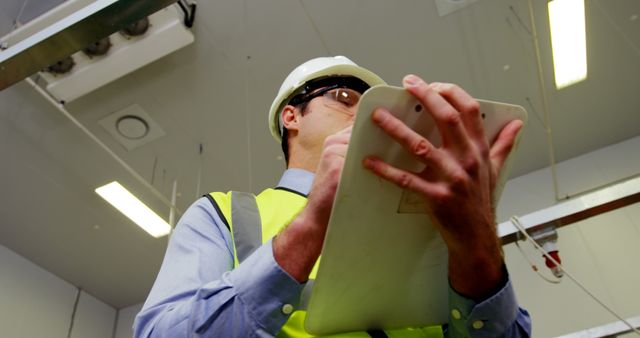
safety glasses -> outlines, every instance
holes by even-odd
[[[317,97],[322,96],[326,97],[348,108],[354,107],[358,103],[361,96],[370,86],[363,81],[353,76],[332,76],[323,78],[316,79],[305,84],[302,88],[303,89],[290,99],[289,104],[295,106],[308,102]]]
[[[361,94],[357,91],[353,89],[349,88],[337,87],[340,86],[336,84],[332,86],[326,87],[300,97],[294,102],[294,100],[291,101],[292,104],[297,105],[313,100],[314,98],[322,96],[342,105],[347,108],[351,108],[356,106],[360,100]]]

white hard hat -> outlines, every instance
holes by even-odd
[[[387,84],[384,80],[372,72],[359,66],[345,56],[336,56],[334,57],[321,57],[312,59],[296,67],[286,78],[282,84],[276,97],[271,106],[269,116],[269,125],[272,136],[279,142],[282,142],[281,119],[281,112],[284,107],[299,91],[308,82],[320,78],[335,76],[353,76],[363,81],[370,87],[382,84]]]

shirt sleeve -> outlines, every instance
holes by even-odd
[[[508,279],[505,285],[496,293],[490,297],[478,303],[459,294],[450,287],[449,292],[449,301],[450,307],[449,322],[446,337],[453,338],[471,337],[475,338],[488,337],[531,337],[531,320],[528,312],[518,306],[511,281]]]
[[[134,321],[134,337],[172,337],[213,336],[229,338],[274,337],[288,319],[290,311],[282,311],[284,305],[298,306],[303,286],[280,268],[273,256],[271,240],[264,244],[234,270],[233,265],[232,243],[229,231],[206,198],[201,198],[188,209],[180,220],[170,239],[166,254],[156,281],[141,311]]]

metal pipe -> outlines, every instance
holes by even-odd
[[[546,88],[544,81],[543,70],[537,30],[535,23],[532,0],[528,0],[528,7],[530,16],[531,28],[531,32],[533,40],[536,57],[537,72],[540,92],[543,103],[544,119],[544,126],[547,137],[548,151],[551,175],[552,175],[552,182],[556,201],[564,201],[580,195],[601,189],[616,183],[617,182],[608,183],[576,192],[570,193],[566,193],[560,196],[555,151],[553,143],[552,132],[550,117],[550,111]]]
[[[556,201],[566,200],[568,196],[561,197],[559,193],[555,153],[552,136],[552,132],[550,124],[550,112],[543,73],[537,29],[535,23],[535,18],[533,10],[532,0],[528,0],[528,4],[531,28],[536,56],[537,73],[540,93],[543,102],[544,120],[544,126],[547,139],[550,168],[552,176],[552,179],[555,196]]]
[[[109,155],[146,188],[163,202],[167,206],[169,207],[180,215],[183,213],[170,201],[131,167],[96,136],[74,117],[67,111],[65,107],[49,95],[45,90],[40,87],[30,78],[26,78],[25,81],[29,84],[59,111],[81,130]]]

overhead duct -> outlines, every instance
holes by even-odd
[[[70,102],[125,75],[192,43],[194,39],[193,33],[184,25],[180,10],[177,6],[170,6],[129,25],[122,30],[91,44],[82,50],[71,55],[75,65],[66,73],[40,72],[37,82],[59,102]]]
[[[175,0],[70,0],[5,36],[0,39],[3,47],[0,51],[0,91],[66,58],[72,54],[114,33],[129,27],[133,23],[142,19],[177,1]]]

